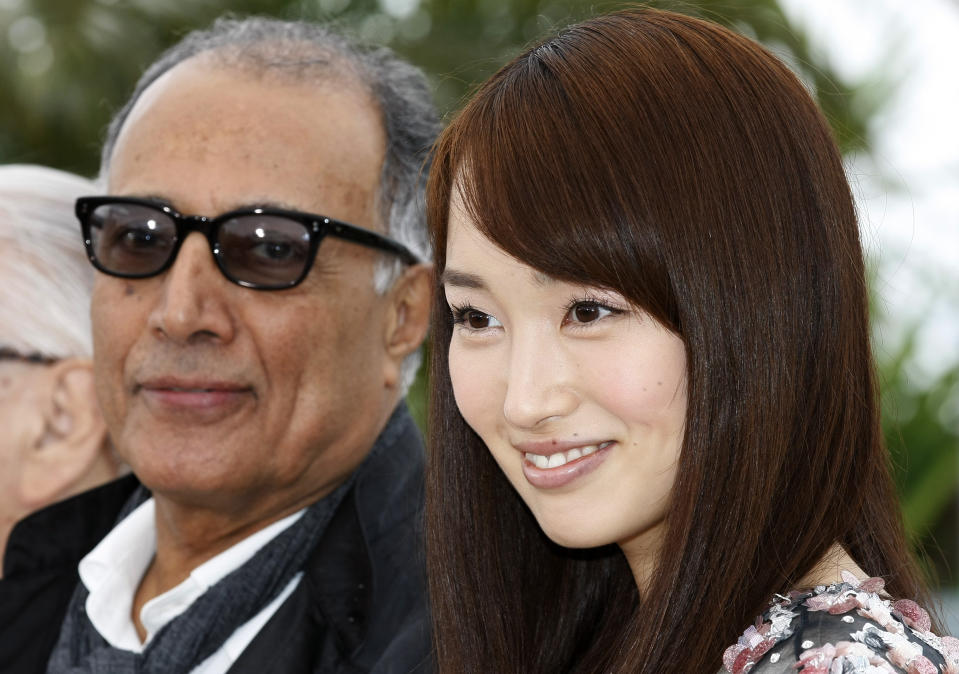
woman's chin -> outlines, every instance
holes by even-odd
[[[590,527],[583,523],[557,523],[537,518],[538,523],[545,534],[551,541],[563,547],[574,549],[585,549],[603,546],[613,542],[613,539],[604,537],[595,527]]]

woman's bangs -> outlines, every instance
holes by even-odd
[[[675,328],[672,297],[658,234],[640,191],[635,188],[635,176],[624,175],[611,147],[597,147],[593,135],[585,132],[587,126],[606,123],[604,117],[617,111],[602,112],[602,102],[588,101],[570,94],[557,72],[541,58],[547,44],[522,61],[504,70],[487,83],[447,131],[445,160],[440,162],[448,171],[449,198],[455,196],[474,225],[491,241],[518,260],[558,280],[608,288],[618,291],[669,327]]]

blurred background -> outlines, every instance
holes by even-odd
[[[959,0],[705,0],[647,3],[713,19],[764,42],[800,75],[827,115],[846,158],[871,266],[876,349],[883,391],[884,426],[894,462],[908,531],[939,583],[953,634],[959,633],[959,211],[959,137],[954,126],[959,103]],[[389,45],[429,73],[441,111],[452,115],[473,87],[527,44],[575,20],[623,6],[622,2],[559,0],[73,0],[0,0],[0,163],[40,163],[92,176],[97,172],[100,142],[109,118],[129,94],[138,75],[167,45],[226,11],[334,21],[367,41]],[[420,379],[411,395],[414,409],[422,422],[426,387]]]

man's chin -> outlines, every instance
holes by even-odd
[[[237,450],[242,448],[235,443],[226,443],[222,437],[218,441],[204,441],[203,432],[188,440],[178,437],[163,441],[163,434],[159,433],[148,442],[127,441],[124,446],[127,461],[140,482],[158,496],[198,503],[219,498],[231,492],[243,491],[259,481],[260,469],[256,466],[248,465],[244,457],[250,455]]]
[[[143,470],[143,475],[135,473],[142,484],[147,487],[158,501],[199,512],[212,511],[235,512],[238,508],[247,509],[257,500],[255,486],[231,483],[231,478],[236,479],[236,474],[194,471],[192,475],[172,474],[166,471]]]

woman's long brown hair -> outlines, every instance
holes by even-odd
[[[468,212],[486,237],[519,260],[558,279],[616,289],[682,338],[688,354],[688,410],[678,472],[666,518],[665,544],[649,590],[641,598],[618,547],[569,551],[550,542],[456,408],[446,360],[453,324],[440,287],[433,322],[428,490],[428,561],[438,669],[443,673],[716,672],[723,652],[764,608],[774,593],[791,590],[838,541],[867,572],[883,576],[892,595],[925,599],[925,588],[907,549],[880,429],[869,333],[863,259],[853,203],[829,126],[795,75],[759,45],[712,23],[665,12],[637,8],[577,24],[515,59],[483,85],[438,141],[429,185],[429,217],[439,273],[444,269],[450,190],[461,187]]]

